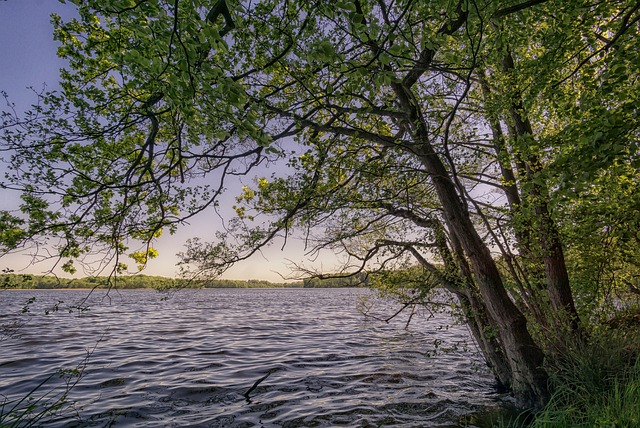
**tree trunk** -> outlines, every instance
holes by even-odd
[[[527,320],[511,300],[502,282],[502,278],[488,249],[477,232],[468,214],[465,210],[446,169],[428,141],[422,138],[420,144],[412,148],[419,157],[431,178],[443,208],[446,222],[451,233],[458,238],[470,263],[473,274],[493,325],[496,326],[512,374],[511,385],[513,392],[522,404],[536,408],[543,406],[548,398],[547,375],[542,366],[544,355],[527,330]]]
[[[544,309],[548,298],[543,295],[545,289],[543,273],[536,269],[531,269],[531,265],[536,266],[535,258],[531,249],[531,239],[532,223],[522,215],[522,203],[516,177],[511,163],[512,157],[520,172],[524,176],[526,168],[525,164],[517,154],[513,156],[509,151],[498,113],[486,110],[486,114],[492,133],[492,142],[503,181],[503,190],[507,199],[508,205],[512,220],[519,216],[517,220],[513,225],[513,231],[519,253],[524,278],[520,281],[514,272],[514,277],[521,287],[522,298],[529,312],[540,325],[548,328],[550,324],[549,316]],[[485,104],[491,99],[492,90],[482,70],[479,74],[480,83]],[[515,126],[510,129],[515,136]]]
[[[467,290],[467,292],[460,291],[455,293],[458,298],[465,313],[466,321],[470,329],[473,336],[481,350],[488,366],[492,371],[498,383],[500,389],[507,390],[511,389],[511,383],[513,375],[509,365],[505,359],[503,347],[495,334],[492,334],[492,326],[488,318],[485,306],[472,290]]]
[[[475,280],[487,309],[492,325],[496,326],[512,376],[511,386],[515,396],[522,405],[537,408],[542,407],[548,399],[547,375],[542,366],[544,355],[527,330],[527,320],[511,300],[503,284],[501,276],[488,248],[479,235],[457,192],[451,176],[429,140],[429,128],[416,101],[415,94],[403,83],[392,84],[401,108],[407,113],[409,126],[413,138],[412,142],[401,146],[407,151],[418,158],[423,165],[434,186],[443,210],[445,222],[450,232],[458,238],[469,261]]]
[[[529,195],[532,199],[540,236],[540,241],[543,257],[547,291],[552,308],[560,314],[565,314],[570,327],[574,333],[581,337],[581,328],[577,311],[575,307],[565,260],[557,228],[548,210],[548,191],[545,186],[535,181],[535,176],[541,169],[539,156],[530,153],[525,156],[524,164],[525,170],[521,179],[525,178],[529,187]],[[509,108],[515,139],[533,138],[533,130],[530,122],[525,115],[522,103],[518,96],[513,98]],[[510,52],[506,50],[503,57],[502,64],[503,71],[508,73],[515,69],[514,59]]]
[[[504,348],[495,334],[493,326],[488,317],[486,307],[478,295],[472,275],[457,238],[452,235],[451,240],[454,256],[448,246],[446,233],[440,221],[433,219],[434,226],[435,242],[439,253],[444,263],[445,273],[443,280],[445,288],[457,296],[463,309],[466,323],[469,327],[474,338],[481,350],[486,363],[493,372],[499,385],[500,389],[509,390],[511,385],[512,373],[505,357]]]

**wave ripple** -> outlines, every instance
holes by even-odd
[[[10,399],[27,393],[55,370],[71,368],[92,352],[83,378],[71,391],[68,400],[76,403],[74,412],[47,426],[216,427],[367,427],[371,426],[434,427],[459,426],[461,419],[477,412],[504,405],[504,398],[493,391],[493,380],[476,354],[459,343],[471,344],[465,327],[454,325],[442,330],[441,325],[454,323],[448,316],[416,316],[406,330],[404,318],[385,323],[367,319],[355,310],[358,296],[368,291],[356,289],[221,289],[215,290],[185,290],[167,295],[148,290],[113,291],[107,296],[95,291],[86,303],[91,309],[85,313],[61,311],[46,316],[43,309],[61,301],[73,306],[87,296],[87,290],[11,290],[0,294],[2,323],[20,323],[18,334],[4,341],[0,355],[0,392]],[[36,296],[28,314],[20,313],[26,299]],[[247,395],[251,387],[263,376],[267,376]]]

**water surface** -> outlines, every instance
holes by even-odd
[[[356,308],[357,299],[368,291],[357,289],[206,289],[163,293],[147,290],[94,291],[86,302],[87,290],[8,290],[0,292],[0,325],[12,325],[14,334],[0,342],[0,392],[10,399],[24,395],[57,370],[74,368],[88,358],[82,377],[71,390],[67,401],[76,404],[46,426],[221,427],[254,427],[373,426],[433,427],[475,426],[470,415],[503,405],[505,398],[494,391],[494,381],[481,362],[464,326],[454,325],[447,315],[416,314],[406,329],[406,314],[388,323],[364,317]],[[89,306],[87,311],[66,308],[70,305]],[[63,385],[57,377],[44,385]],[[268,374],[247,396],[253,384]]]

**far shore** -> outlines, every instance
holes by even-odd
[[[283,282],[277,283],[264,280],[254,280],[207,279],[189,280],[157,276],[139,275],[108,277],[63,278],[50,276],[10,273],[0,274],[0,289],[19,289],[23,290],[44,289],[66,290],[135,289],[173,290],[178,289],[225,288],[271,288],[275,289],[292,288],[334,288],[359,287],[366,284],[366,279],[358,275],[343,277],[336,276],[323,279],[309,278],[293,282]]]

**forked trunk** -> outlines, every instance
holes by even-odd
[[[478,286],[492,323],[497,329],[512,376],[510,384],[515,395],[525,406],[542,407],[548,398],[547,375],[542,366],[544,355],[529,333],[526,319],[511,300],[504,286],[498,269],[488,249],[477,232],[468,214],[465,210],[446,169],[428,141],[423,140],[419,146],[414,147],[432,180],[443,209],[448,228],[458,238],[469,261],[475,281]]]
[[[470,263],[474,278],[487,309],[491,324],[495,326],[504,348],[506,359],[512,374],[511,388],[522,405],[537,408],[542,407],[548,399],[547,375],[542,366],[544,355],[529,333],[526,319],[511,300],[502,282],[502,278],[489,250],[474,227],[468,212],[464,208],[451,177],[429,140],[429,128],[425,121],[415,96],[404,82],[392,84],[400,105],[406,111],[413,139],[412,143],[403,146],[408,152],[417,157],[424,166],[427,174],[431,179],[442,207],[445,221],[450,232],[458,238]]]

